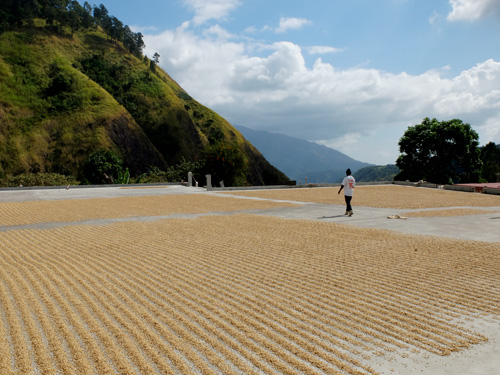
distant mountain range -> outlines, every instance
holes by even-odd
[[[320,145],[314,142],[303,140],[281,134],[254,130],[243,126],[235,125],[235,128],[252,144],[257,148],[270,163],[283,172],[292,180],[304,183],[307,176],[307,183],[333,183],[340,182],[345,175],[346,168],[350,168],[353,174],[361,168],[371,166],[374,164],[365,163],[354,159],[338,151],[325,146]]]

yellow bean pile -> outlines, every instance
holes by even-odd
[[[353,206],[361,206],[406,209],[414,209],[444,207],[471,206],[478,207],[489,207],[500,206],[500,196],[484,194],[415,187],[411,186],[387,185],[379,186],[359,186],[354,189]],[[311,202],[327,204],[343,204],[343,191],[339,196],[337,188],[298,188],[296,189],[264,190],[254,191],[230,192],[224,193],[244,196],[283,200]]]
[[[457,216],[476,215],[489,214],[493,213],[498,214],[498,212],[490,210],[472,209],[462,209],[458,208],[456,209],[433,210],[425,211],[418,211],[403,213],[402,216],[415,217],[446,217]]]
[[[17,225],[53,222],[67,222],[94,219],[123,218],[141,216],[160,216],[184,213],[186,214],[257,209],[266,209],[280,207],[290,207],[294,204],[268,201],[213,196],[198,194],[182,195],[168,195],[129,197],[47,201],[11,202],[0,202],[0,225]]]
[[[500,317],[500,244],[405,235],[387,231],[349,227],[331,223],[284,219],[246,214],[226,216],[204,216],[192,219],[170,219],[153,222],[129,222],[98,226],[71,226],[45,230],[36,229],[12,230],[0,234],[0,374],[329,374],[375,374],[369,363],[371,358],[405,348],[444,355],[484,342],[486,338],[459,325],[460,319],[485,314]]]

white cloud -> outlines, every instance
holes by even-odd
[[[440,98],[435,104],[435,108],[438,112],[448,116],[458,113],[466,114],[495,109],[500,109],[500,63],[490,59],[483,63],[478,64],[474,67],[468,70],[463,72],[448,83],[449,89],[443,92]]]
[[[488,142],[487,137],[498,137],[498,125],[500,118],[500,62],[488,60],[466,70],[451,79],[447,70],[431,70],[419,75],[412,75],[405,73],[394,74],[363,67],[340,69],[319,59],[310,67],[306,65],[302,49],[296,44],[286,41],[269,44],[258,44],[249,39],[238,39],[219,26],[208,28],[204,34],[195,34],[185,22],[181,27],[158,34],[144,36],[147,47],[144,53],[151,55],[157,51],[162,57],[160,64],[192,97],[216,111],[235,125],[243,125],[251,128],[277,132],[304,139],[322,142],[329,145],[350,145],[369,159],[357,158],[364,161],[382,163],[393,162],[397,156],[397,142],[408,126],[420,123],[424,117],[435,117],[441,120],[460,118],[480,130],[481,142]]]
[[[236,36],[228,32],[224,29],[218,25],[214,25],[205,30],[204,29],[203,35],[208,37],[210,36],[223,40],[227,40],[236,38]]]
[[[312,47],[308,47],[307,50],[311,55],[318,54],[323,54],[334,53],[343,51],[343,49],[336,48],[329,46],[310,46]]]
[[[194,11],[194,16],[193,20],[194,24],[199,25],[213,19],[222,19],[226,17],[230,11],[234,9],[240,5],[240,0],[183,0],[183,2],[186,6]]]
[[[351,153],[352,149],[356,146],[361,137],[361,133],[347,133],[339,137],[329,140],[321,140],[317,141],[317,143],[334,149],[344,153]]]
[[[482,144],[486,144],[490,141],[496,143],[497,145],[500,144],[500,114],[497,115],[486,120],[486,122],[480,126],[479,126],[477,130],[481,139],[483,140]]]
[[[437,21],[441,19],[441,16],[437,11],[433,11],[432,15],[430,16],[428,20],[431,25],[433,25],[437,23]]]
[[[267,32],[271,31],[277,34],[281,34],[285,33],[290,30],[296,30],[301,28],[306,25],[313,23],[307,19],[299,18],[291,18],[281,17],[279,22],[279,26],[274,27],[267,25],[264,26],[259,29],[255,26],[251,26],[247,27],[244,31],[245,34],[254,34]]]
[[[288,18],[282,17],[281,16],[279,25],[275,30],[276,33],[284,33],[288,31],[289,30],[299,29],[303,27],[303,26],[311,23],[309,20],[301,18]]]
[[[496,0],[449,0],[450,5],[451,3],[452,9],[446,18],[450,21],[473,21],[484,17],[488,15],[493,14],[500,15],[500,1]]]

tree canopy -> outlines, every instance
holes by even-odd
[[[122,42],[127,49],[138,58],[142,58],[142,51],[144,46],[143,35],[139,32],[134,34],[130,28],[115,17],[110,15],[104,5],[92,6],[86,1],[83,6],[76,0],[2,0],[2,5],[0,9],[0,32],[13,29],[27,25],[32,25],[35,19],[44,19],[48,25],[57,28],[63,26],[67,26],[72,30],[87,29],[93,27],[99,26],[108,34],[111,39]]]
[[[204,151],[203,168],[212,175],[213,182],[217,184],[223,181],[226,186],[239,186],[244,184],[245,176],[245,159],[242,153],[237,147],[228,145],[218,141],[211,145]]]
[[[117,179],[118,179],[122,170],[122,162],[112,151],[102,149],[95,152],[89,156],[83,167],[83,180],[90,184],[112,184]]]
[[[469,124],[457,119],[441,122],[436,119],[425,118],[422,123],[409,127],[399,141],[399,147],[400,155],[395,164],[401,169],[399,174],[395,176],[395,180],[405,180],[416,181],[423,180],[435,183],[443,184],[463,182],[478,182],[481,169],[481,164],[478,135]]]
[[[481,148],[481,158],[483,165],[481,171],[481,176],[484,181],[489,182],[497,182],[497,177],[500,173],[500,148],[492,142],[490,142]]]

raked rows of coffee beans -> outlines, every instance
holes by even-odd
[[[480,314],[499,317],[500,310],[500,244],[496,244],[404,235],[382,230],[362,229],[327,223],[238,214],[227,216],[205,216],[192,219],[172,219],[146,223],[131,222],[100,226],[74,226],[45,230],[17,230],[0,233],[0,354],[0,374],[296,374],[373,374],[370,360],[402,350],[428,352],[445,355],[485,341],[484,337],[463,327],[459,320]]]

